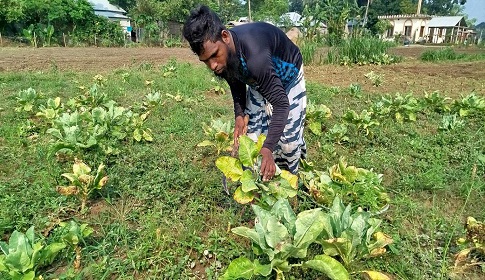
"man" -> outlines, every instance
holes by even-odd
[[[200,61],[204,62],[216,75],[226,80],[230,87],[234,103],[235,122],[234,137],[234,144],[238,145],[238,138],[242,135],[245,125],[244,116],[249,116],[247,135],[255,141],[260,134],[265,134],[267,137],[260,152],[262,159],[260,171],[264,181],[271,180],[276,172],[276,165],[293,173],[297,172],[300,159],[306,156],[306,145],[303,137],[306,103],[306,92],[303,74],[302,56],[297,46],[290,41],[283,31],[271,24],[260,22],[243,24],[227,30],[215,13],[206,6],[200,6],[192,10],[184,25],[183,32],[192,49],[198,56]]]

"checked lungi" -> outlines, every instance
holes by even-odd
[[[307,100],[306,99],[306,90],[303,72],[303,65],[302,65],[297,78],[285,90],[289,99],[290,109],[287,122],[284,131],[273,152],[275,163],[281,168],[289,171],[295,175],[297,172],[300,159],[306,158],[306,144],[304,139],[303,130],[305,121]],[[247,93],[245,114],[249,116],[248,129],[247,134],[252,140],[257,141],[258,136],[261,134],[267,135],[270,123],[271,123],[272,107],[270,103],[257,91],[251,87],[248,87]]]

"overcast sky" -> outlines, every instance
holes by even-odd
[[[477,20],[477,24],[482,23],[480,22],[485,22],[485,0],[467,0],[466,4],[465,5],[465,13],[467,13],[470,19],[472,18],[476,18]]]

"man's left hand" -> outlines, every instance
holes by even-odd
[[[276,171],[276,167],[272,152],[267,148],[263,147],[260,152],[261,156],[262,154],[262,159],[260,173],[262,175],[263,179],[264,182],[272,180],[274,176]]]

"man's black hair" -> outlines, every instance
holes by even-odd
[[[212,11],[209,7],[202,5],[191,10],[190,14],[186,20],[183,29],[183,35],[189,43],[192,51],[199,55],[203,52],[203,44],[207,41],[216,42],[223,39],[222,38],[221,32],[226,29],[219,18],[216,13]]]

